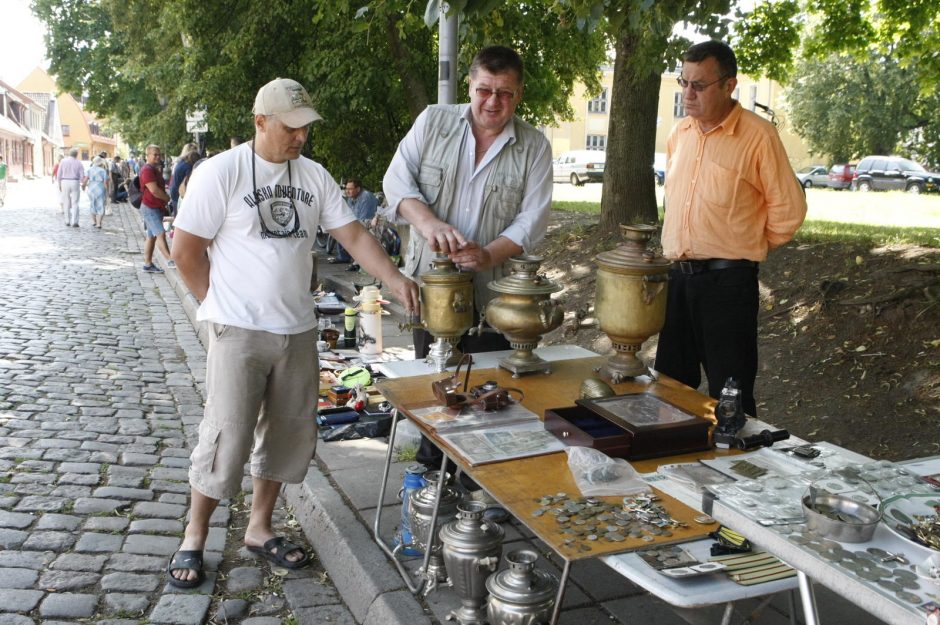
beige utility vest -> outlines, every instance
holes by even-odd
[[[490,166],[486,179],[476,242],[482,247],[496,239],[509,226],[520,211],[528,173],[533,167],[543,137],[534,127],[514,117],[515,139],[504,145]],[[428,206],[441,220],[450,223],[451,211],[459,209],[453,205],[457,165],[462,139],[469,123],[461,114],[462,105],[433,105],[428,108],[427,130],[418,173],[418,186]],[[434,255],[426,240],[413,228],[405,257],[404,273],[413,278],[428,271]],[[475,307],[479,312],[494,295],[487,287],[488,283],[508,274],[508,270],[502,265],[474,274]]]

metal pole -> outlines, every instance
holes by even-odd
[[[439,67],[438,104],[456,104],[456,74],[458,43],[458,11],[453,11],[449,16],[450,5],[446,2],[441,2],[440,6],[439,31]]]

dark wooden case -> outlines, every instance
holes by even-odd
[[[667,456],[710,449],[708,433],[712,422],[688,412],[650,393],[638,393],[597,399],[576,400],[576,406],[550,409],[546,410],[544,422],[546,429],[568,445],[595,448],[610,456],[634,460]]]

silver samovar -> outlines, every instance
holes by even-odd
[[[595,260],[598,266],[596,282],[595,313],[601,330],[608,335],[616,352],[600,370],[600,377],[615,383],[648,373],[648,367],[635,356],[645,341],[663,328],[665,317],[669,261],[646,247],[657,229],[654,225],[620,225],[625,243],[616,249],[598,254]]]
[[[487,610],[487,617],[490,625],[542,625],[550,621],[556,597],[558,582],[551,574],[535,569],[535,563],[538,557],[533,550],[517,550],[505,556],[510,568],[491,575],[486,582],[486,587],[490,594]]]
[[[564,317],[564,311],[557,301],[551,299],[551,294],[561,290],[562,286],[539,274],[538,270],[543,259],[535,256],[519,256],[508,259],[510,275],[489,283],[488,288],[498,294],[487,304],[483,315],[492,327],[500,331],[509,341],[514,352],[498,361],[498,366],[513,372],[513,377],[532,372],[550,372],[550,364],[533,352],[542,336],[560,326]],[[481,315],[480,327],[482,331],[483,319]]]
[[[446,367],[457,363],[462,355],[456,345],[462,336],[473,324],[474,301],[473,274],[465,272],[460,272],[452,261],[445,254],[437,253],[432,261],[433,269],[419,276],[422,282],[420,289],[422,326],[437,339],[432,345],[425,361],[435,366],[438,372],[443,372]]]
[[[446,582],[447,576],[441,552],[442,546],[437,531],[433,535],[432,545],[429,550],[428,542],[438,491],[439,471],[429,471],[424,475],[427,485],[411,493],[409,497],[409,522],[415,546],[420,550],[426,552],[427,568],[418,571],[419,575],[423,574],[428,582],[425,592],[427,594],[434,590],[439,582]],[[463,500],[463,495],[451,482],[449,473],[445,478],[437,511],[437,525],[448,523],[456,517],[458,504]]]
[[[447,620],[455,619],[462,625],[483,625],[486,621],[485,599],[487,595],[486,578],[497,569],[501,557],[504,532],[500,526],[484,518],[486,504],[475,501],[466,501],[458,505],[457,519],[443,526],[439,533],[443,546],[443,557],[450,583],[461,600],[461,607],[448,613]]]

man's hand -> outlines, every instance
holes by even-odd
[[[424,223],[419,229],[420,234],[428,241],[431,250],[435,252],[441,252],[447,254],[454,254],[469,244],[464,235],[448,223],[435,219]]]
[[[480,246],[477,242],[470,241],[461,249],[453,253],[449,254],[450,258],[460,270],[468,270],[478,272],[490,268],[494,265],[492,256],[488,249]]]
[[[402,304],[405,309],[406,313],[409,317],[420,315],[420,298],[418,285],[413,281],[399,272],[393,278],[385,283],[391,291],[392,296]]]

